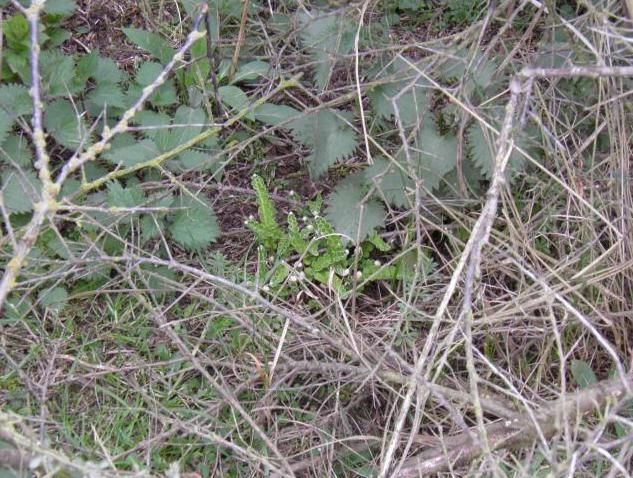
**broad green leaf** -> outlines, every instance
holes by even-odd
[[[290,118],[297,117],[301,114],[299,111],[289,106],[265,103],[254,110],[254,118],[258,121],[262,122],[268,125],[274,126],[287,120]]]
[[[345,113],[338,113],[334,110],[320,110],[290,123],[289,127],[293,132],[294,136],[313,151],[307,158],[309,171],[312,177],[318,177],[327,172],[328,168],[336,162],[344,159],[353,153],[357,145],[357,139],[353,129],[339,116],[345,116]]]
[[[97,56],[96,69],[93,76],[97,82],[118,83],[124,79],[125,75],[119,68],[115,61],[110,58]]]
[[[164,64],[168,63],[174,55],[175,51],[171,47],[167,41],[157,34],[136,28],[124,28],[123,31],[127,38],[141,48],[147,51]]]
[[[107,203],[109,207],[132,208],[142,206],[145,201],[145,196],[142,190],[137,187],[132,187],[124,188],[119,182],[115,181],[107,184],[108,196]]]
[[[425,120],[413,143],[409,145],[409,155],[413,164],[407,164],[407,158],[403,148],[396,157],[407,172],[412,170],[422,182],[426,190],[430,191],[439,187],[445,175],[451,171],[456,165],[457,145],[456,139],[452,134],[440,135],[433,121]]]
[[[233,79],[232,83],[238,83],[242,81],[250,81],[255,80],[260,77],[265,77],[270,69],[270,65],[266,62],[256,60],[239,66]]]
[[[211,168],[217,163],[217,159],[214,159],[213,156],[199,151],[190,150],[179,155],[180,162],[185,170],[203,171]]]
[[[141,134],[147,138],[154,139],[159,132],[168,128],[171,122],[171,119],[169,115],[149,110],[143,110],[136,114],[132,121],[137,125],[143,128],[148,128],[142,130]]]
[[[59,143],[69,149],[74,150],[78,148],[81,142],[88,140],[88,132],[83,120],[75,110],[72,104],[67,99],[57,99],[47,105],[44,114],[44,126],[48,133]]]
[[[239,112],[247,108],[249,104],[248,96],[238,87],[229,85],[220,87],[218,91],[221,101],[235,111]],[[253,112],[251,112],[245,117],[254,120]]]
[[[355,184],[349,183],[344,181],[338,185],[327,200],[326,216],[328,220],[334,227],[336,231],[356,243],[357,238],[361,241],[374,233],[376,229],[385,226],[386,213],[382,205],[376,200],[363,201],[366,194],[362,188]]]
[[[73,0],[47,0],[44,6],[44,12],[48,14],[66,16],[68,16],[72,14],[76,8],[76,2]]]
[[[161,129],[154,137],[158,148],[163,152],[169,151],[197,136],[202,130],[207,118],[203,110],[186,106],[180,106],[176,112],[172,124],[175,125],[168,129]]]
[[[0,161],[6,164],[14,164],[25,167],[33,163],[33,155],[28,142],[25,136],[19,136],[14,134],[9,136],[8,136],[0,148]]]
[[[309,14],[303,11],[298,14],[298,20],[303,30],[300,36],[302,45],[309,53],[316,64],[314,67],[315,71],[314,75],[315,83],[318,88],[324,89],[329,82],[338,58],[350,52],[353,46],[355,30],[354,24],[344,15],[323,15],[318,11],[313,11]]]
[[[395,103],[400,120],[405,128],[416,125],[423,117],[428,110],[428,105],[427,90],[416,86],[409,87],[403,82],[398,83],[376,86],[369,94],[370,99],[374,108],[375,112],[386,119],[390,119],[396,115]],[[407,89],[402,93],[405,88]]]
[[[102,156],[113,164],[120,165],[124,167],[130,167],[142,162],[152,159],[160,154],[159,150],[151,140],[145,140],[137,141],[132,138],[130,142],[130,136],[119,136],[113,141],[111,149]]]
[[[105,110],[111,111],[112,108],[125,108],[126,105],[125,96],[118,85],[108,82],[100,82],[87,96],[86,100],[89,112],[94,116],[97,116]]]
[[[9,49],[19,51],[28,49],[29,26],[25,16],[19,13],[11,16],[3,20],[2,25],[3,33],[6,38]]]
[[[4,173],[3,178],[3,194],[4,206],[9,214],[19,213],[23,213],[31,211],[35,202],[39,201],[41,188],[41,184],[35,172],[31,171],[18,171],[12,170]]]
[[[75,78],[75,62],[73,57],[62,53],[58,50],[44,50],[40,57],[40,61],[43,93],[50,97],[67,96],[78,92],[77,88],[81,88],[82,85],[77,85]]]
[[[376,196],[386,200],[390,204],[396,207],[403,207],[409,205],[407,190],[412,190],[414,185],[406,173],[386,159],[378,157],[374,159],[374,163],[364,170],[364,182],[368,185],[376,185]]]
[[[38,296],[39,301],[42,306],[57,314],[63,311],[67,304],[68,298],[68,291],[63,287],[54,287],[56,288],[42,290]]]
[[[177,202],[177,207],[184,208],[178,211],[173,217],[168,227],[168,231],[174,240],[186,249],[191,250],[200,250],[212,243],[218,238],[220,231],[218,223],[214,211],[201,198],[195,199],[187,196],[180,198]]]
[[[150,61],[146,61],[140,65],[137,71],[134,79],[139,85],[143,86],[147,86],[153,83],[155,79],[159,76],[162,71],[163,67],[158,63]]]
[[[3,110],[0,110],[0,143],[4,142],[12,128],[14,123],[14,119],[7,113]]]
[[[0,109],[13,117],[32,115],[32,100],[27,89],[24,85],[10,84],[5,84],[0,86]]]
[[[486,178],[491,178],[494,170],[495,164],[494,164],[496,153],[495,141],[496,139],[488,129],[482,126],[479,122],[475,121],[467,130],[467,144],[474,163]],[[533,139],[537,133],[532,126],[528,126],[521,131],[516,130],[514,141],[515,147],[510,155],[506,169],[506,175],[511,181],[526,168],[526,160],[522,154],[515,148],[518,147],[528,152],[531,156],[536,157],[540,154],[534,146],[535,143]],[[492,123],[499,126],[499,121]]]
[[[570,368],[572,376],[574,379],[578,387],[582,389],[592,385],[598,382],[598,380],[594,372],[591,367],[587,362],[580,360],[572,360]]]

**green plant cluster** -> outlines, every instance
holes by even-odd
[[[293,212],[287,214],[285,227],[278,223],[276,210],[262,177],[253,175],[252,185],[257,197],[258,216],[246,218],[245,223],[254,233],[258,247],[258,277],[264,291],[285,296],[291,291],[296,291],[300,283],[317,283],[343,294],[350,291],[355,285],[359,288],[372,281],[399,281],[411,276],[414,266],[410,255],[391,260],[395,254],[392,247],[377,234],[373,234],[355,246],[351,238],[342,235],[321,215],[322,201],[320,197],[310,202],[299,219]],[[431,273],[433,265],[429,258],[425,258],[425,273]]]

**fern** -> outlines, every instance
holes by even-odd
[[[277,249],[277,245],[284,235],[276,219],[276,209],[270,197],[263,179],[257,175],[253,175],[252,182],[252,186],[255,191],[258,208],[258,215],[259,221],[249,220],[247,222],[248,227],[255,232],[259,243],[263,245],[267,251],[272,252]]]

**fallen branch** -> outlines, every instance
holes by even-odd
[[[624,381],[619,378],[604,381],[568,396],[564,399],[550,402],[535,411],[537,419],[536,424],[526,413],[512,420],[502,420],[486,426],[487,444],[490,450],[514,448],[530,443],[541,434],[548,439],[562,431],[565,425],[564,417],[575,418],[600,409],[610,402],[618,402],[631,398],[633,394],[627,392],[633,385],[633,375],[629,374]],[[467,432],[446,438],[446,442],[451,443],[451,447],[426,450],[404,462],[397,476],[402,478],[423,476],[466,465],[484,454],[485,450],[481,443],[476,443]]]

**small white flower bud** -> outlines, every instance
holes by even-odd
[[[251,221],[253,221],[255,219],[253,215],[252,214],[248,216],[248,220]]]
[[[268,285],[264,285],[262,288],[263,291],[266,292],[270,292],[270,287]]]
[[[269,256],[268,259],[269,262],[274,262],[275,259],[274,256]]]
[[[356,278],[358,279],[362,278],[362,274],[363,275],[361,271],[357,271],[356,274]]]
[[[297,261],[297,263],[296,261],[294,265],[295,267],[295,268],[299,269],[303,268],[303,265],[301,261]]]
[[[376,267],[380,267],[382,265],[381,262],[382,261],[376,260],[375,259],[374,264]]]
[[[298,281],[298,277],[295,275],[293,274],[289,276],[289,281],[293,283]]]
[[[313,231],[314,230],[314,226],[310,224],[307,227],[306,225],[306,229],[309,231]]]
[[[307,216],[303,216],[302,219],[303,222],[307,222],[308,221],[308,217]]]
[[[346,269],[340,274],[344,277],[348,276],[350,272],[350,268]]]

